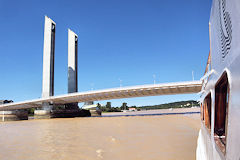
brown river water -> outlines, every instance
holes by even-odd
[[[190,114],[186,115],[171,115],[149,116],[119,117],[97,117],[81,118],[59,119],[35,120],[8,122],[0,123],[0,160],[103,160],[189,160],[194,160],[198,134],[200,127],[200,121],[199,114]]]

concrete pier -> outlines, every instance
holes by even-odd
[[[28,112],[26,110],[20,109],[19,110],[5,111],[0,111],[0,121],[4,122],[5,121],[9,121],[24,120],[28,120]],[[9,103],[13,103],[13,101],[11,100],[0,100],[0,105]]]
[[[12,111],[0,111],[0,121],[4,122],[5,121],[11,121],[24,120],[28,120],[28,112],[24,110],[16,110]]]
[[[42,89],[42,98],[46,98],[54,95],[54,66],[55,46],[55,39],[56,23],[52,20],[49,17],[45,16],[44,36],[43,56],[43,70]],[[53,106],[48,103],[43,103],[43,107],[41,109],[35,110],[34,114],[36,118],[40,118],[42,117],[47,118],[45,117],[50,117],[50,112]]]

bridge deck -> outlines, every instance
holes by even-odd
[[[115,88],[100,90],[73,93],[64,95],[54,96],[47,98],[42,98],[38,99],[19,102],[4,104],[5,105],[0,105],[0,109],[1,111],[6,110],[12,110],[19,109],[32,108],[41,107],[42,103],[45,102],[49,102],[55,104],[64,104],[78,102],[94,101],[114,99],[131,98],[137,97],[154,96],[164,95],[183,94],[197,93],[201,91],[202,83],[202,81],[190,81],[188,82],[166,83],[159,84],[143,85],[127,87]]]

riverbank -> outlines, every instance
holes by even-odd
[[[196,107],[192,108],[182,108],[166,109],[160,109],[152,110],[136,111],[120,112],[106,112],[102,113],[103,118],[104,117],[127,116],[147,116],[162,115],[166,115],[183,114],[196,114],[200,113],[200,109],[199,107]]]

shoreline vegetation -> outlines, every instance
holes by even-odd
[[[128,106],[127,103],[124,102],[121,107],[113,107],[111,106],[111,102],[107,102],[106,105],[102,105],[98,103],[98,109],[99,107],[102,111],[103,112],[122,112],[124,110],[131,110],[135,109],[136,111],[151,110],[162,109],[179,108],[185,108],[198,107],[200,106],[198,102],[194,100],[190,100],[186,101],[179,101],[175,102],[167,103],[156,105],[138,106]]]

